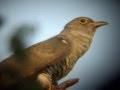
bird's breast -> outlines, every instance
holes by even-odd
[[[76,62],[88,49],[90,45],[91,41],[91,37],[88,37],[84,35],[79,35],[79,37],[76,35],[72,35],[69,37],[67,38],[71,38],[71,37],[73,38],[68,40],[71,42],[71,53],[62,60],[61,60],[55,64],[47,67],[45,70],[46,72],[50,74],[53,80],[55,79],[55,81],[60,80],[61,78],[65,76],[71,71],[74,66]]]
[[[67,75],[71,70],[75,63],[73,59],[72,60],[68,57],[67,57],[63,60],[62,60],[59,62],[53,65],[49,66],[45,69],[45,73],[46,71],[49,75],[50,73],[51,78],[56,81],[61,79],[63,77]]]

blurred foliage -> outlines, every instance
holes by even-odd
[[[2,27],[4,23],[5,19],[1,16],[0,17],[0,27]]]
[[[16,56],[18,62],[25,62],[26,61],[28,57],[27,54],[26,55],[24,48],[25,50],[26,41],[25,43],[25,38],[28,34],[34,30],[34,27],[33,27],[29,25],[23,25],[19,27],[15,30],[17,31],[16,34],[14,34],[13,38],[12,36],[10,43],[11,41],[10,47]]]
[[[14,52],[14,53],[16,56],[18,61],[24,61],[26,57],[26,55],[24,51],[24,42],[23,44],[22,40],[19,39],[17,35],[15,35],[11,40],[11,47]]]

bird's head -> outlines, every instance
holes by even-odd
[[[107,22],[101,21],[95,21],[87,17],[80,17],[76,18],[68,23],[65,27],[67,29],[73,31],[71,30],[79,32],[80,31],[81,31],[88,34],[92,34],[96,31],[96,27],[97,28],[104,25],[109,24]]]

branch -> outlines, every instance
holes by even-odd
[[[56,88],[52,90],[65,90],[71,86],[72,86],[78,82],[79,80],[79,78],[72,78],[74,79],[70,79],[68,80],[63,82],[57,86],[56,87]]]

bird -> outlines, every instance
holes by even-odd
[[[87,52],[90,47],[97,28],[104,25],[107,25],[108,23],[104,21],[95,21],[88,17],[80,16],[82,17],[79,17],[75,18],[67,23],[64,27],[62,31],[58,34],[46,40],[35,44],[29,47],[24,49],[24,51],[28,57],[26,61],[23,63],[19,63],[14,55],[11,56],[1,62],[0,63],[0,87],[6,87],[10,85],[14,84],[21,80],[23,80],[28,77],[35,76],[35,81],[44,88],[47,88],[44,90],[52,90],[52,86],[54,86],[57,84],[58,80],[62,79],[64,77],[69,74],[69,73],[74,67],[76,63],[79,59],[81,57]],[[10,72],[10,75],[6,74],[6,72]]]

